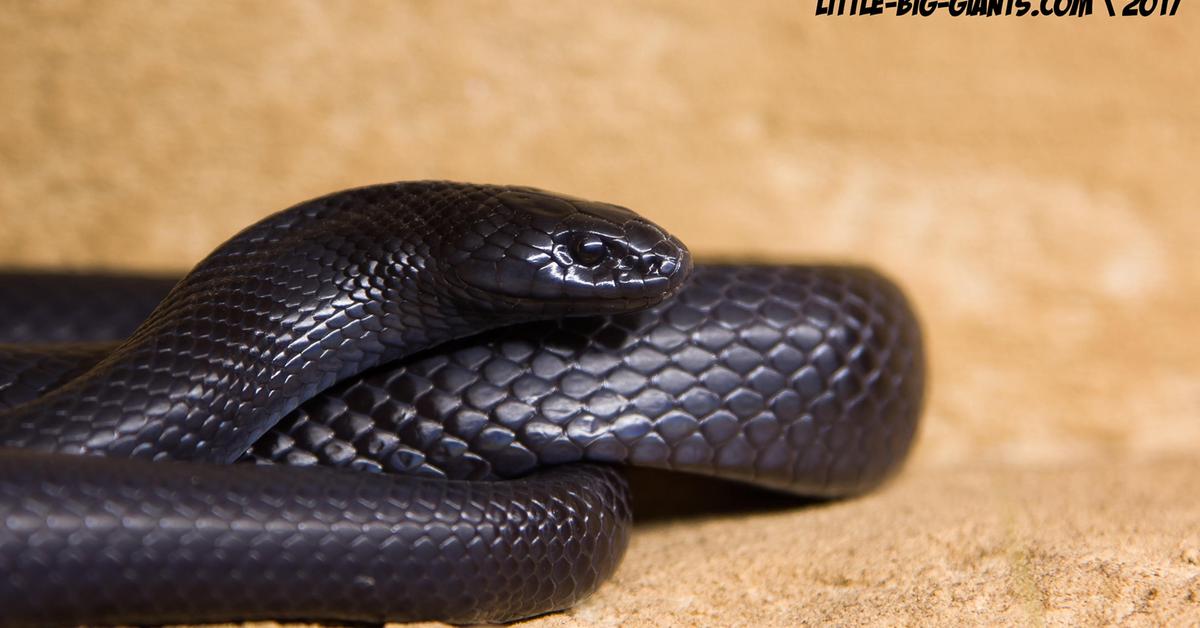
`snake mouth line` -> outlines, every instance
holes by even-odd
[[[688,283],[688,279],[692,266],[690,258],[680,258],[686,260],[680,264],[680,279],[669,278],[676,283],[663,291],[653,295],[619,298],[562,296],[549,298],[536,298],[508,297],[520,305],[531,305],[544,304],[544,309],[556,310],[568,305],[581,311],[562,314],[571,317],[582,317],[613,314],[627,312],[631,313],[641,311],[672,300],[681,293]]]

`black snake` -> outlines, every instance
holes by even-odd
[[[624,208],[520,188],[418,181],[349,190],[297,205],[248,228],[212,253],[182,280],[25,273],[0,277],[0,406],[0,621],[16,624],[211,621],[254,618],[280,619],[506,621],[568,607],[592,592],[615,568],[626,546],[631,515],[623,479],[607,463],[641,465],[718,476],[805,495],[843,497],[875,487],[898,468],[911,444],[922,402],[924,367],[919,329],[903,296],[890,282],[865,268],[699,264],[675,238]]]

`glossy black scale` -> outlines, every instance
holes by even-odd
[[[552,470],[513,482],[457,482],[323,469],[270,469],[230,464],[287,413],[329,386],[377,365],[489,328],[560,316],[635,311],[677,293],[692,268],[687,250],[675,239],[627,209],[523,188],[418,181],[344,191],[294,206],[245,230],[216,250],[176,285],[132,335],[87,368],[73,368],[62,354],[46,357],[35,370],[20,368],[39,353],[37,347],[12,352],[19,365],[0,368],[16,378],[0,383],[10,406],[0,412],[0,611],[6,624],[152,623],[284,618],[366,621],[433,619],[467,622],[512,620],[569,606],[594,590],[614,569],[625,547],[630,517],[624,482],[610,470],[588,467]],[[584,266],[555,253],[585,237],[603,241],[606,254]],[[66,381],[37,379],[56,360]],[[20,400],[30,388],[53,388]],[[0,307],[33,308],[18,301]],[[646,263],[629,267],[630,256]]]
[[[428,208],[483,201],[533,216],[522,230],[484,210],[464,225],[439,224],[433,234],[380,243],[351,220],[332,214],[333,229],[313,230],[315,266],[348,287],[342,299],[293,272],[301,295],[317,296],[316,306],[285,297],[288,307],[275,310],[254,296],[275,293],[280,284],[253,277],[232,292],[239,301],[213,308],[177,290],[169,297],[205,312],[174,348],[202,354],[224,325],[243,321],[258,302],[271,323],[297,308],[310,313],[312,329],[331,319],[337,332],[295,347],[301,359],[323,364],[342,382],[309,398],[259,435],[249,440],[240,464],[231,467],[82,459],[70,465],[44,454],[0,454],[1,515],[0,571],[18,574],[0,594],[31,619],[43,620],[38,604],[72,586],[74,610],[54,617],[64,621],[192,621],[255,617],[285,618],[505,620],[572,605],[612,573],[625,547],[630,513],[623,483],[610,470],[564,463],[587,461],[637,465],[717,476],[805,495],[842,496],[869,490],[897,471],[911,446],[921,407],[925,374],[919,327],[903,295],[891,282],[868,269],[826,266],[700,265],[680,290],[691,261],[683,247],[627,210],[533,191],[438,184],[406,184]],[[164,279],[62,277],[28,274],[0,278],[0,294],[27,295],[30,283],[42,283],[45,303],[62,298],[55,287],[71,292],[91,322],[52,306],[37,324],[22,323],[0,303],[0,342],[119,338],[129,332],[174,282]],[[422,329],[404,345],[439,344],[395,361],[369,342],[356,352],[350,342],[365,335],[352,327],[387,283],[368,259],[440,258],[437,239],[454,242],[457,286],[407,300],[418,305],[395,319]],[[110,344],[0,346],[0,419],[82,374],[114,350]],[[179,534],[146,535],[104,519],[82,547],[115,547],[136,566],[127,578],[97,578],[115,568],[87,567],[77,546],[87,514],[115,507],[134,521],[172,521],[195,539],[201,526],[210,536],[185,547],[188,573],[171,563],[149,586],[140,574],[163,571],[163,555],[141,545],[179,550]],[[546,318],[443,343],[435,340],[513,319],[510,305],[467,316],[461,298],[478,296],[484,284],[493,303],[536,293],[529,319]],[[227,274],[261,254],[235,240],[205,262]],[[603,219],[584,228],[530,228],[534,223],[581,208]],[[89,286],[109,293],[131,291],[124,307],[88,305]],[[580,312],[612,310],[614,295],[633,311],[565,318],[549,313],[574,303]],[[35,567],[66,575],[54,588],[26,576]],[[212,452],[212,447],[161,433],[157,444],[182,443],[188,452]],[[546,265],[521,264],[497,278],[496,265],[509,255]],[[346,193],[326,198],[354,212],[367,202]],[[423,277],[402,264],[403,285],[413,286]],[[40,554],[19,544],[42,534]],[[152,319],[133,339],[165,328]],[[66,523],[58,536],[49,532],[49,518]],[[621,295],[598,291],[606,283],[620,286]],[[652,295],[679,294],[655,306]],[[212,273],[205,288],[227,280]],[[445,277],[448,267],[422,267]]]

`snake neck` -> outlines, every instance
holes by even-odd
[[[318,199],[281,212],[240,233],[199,264],[124,343],[89,370],[42,397],[0,413],[0,445],[72,453],[230,462],[300,402],[342,379],[382,363],[481,329],[526,319],[522,314],[488,312],[468,306],[473,295],[439,266],[438,249],[457,223],[475,220],[473,199],[488,190],[475,186],[444,187],[409,184],[405,187],[365,189]]]

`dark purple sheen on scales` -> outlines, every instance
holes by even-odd
[[[680,242],[625,208],[521,188],[419,181],[362,188],[315,199],[264,220],[224,244],[174,287],[171,279],[24,273],[0,276],[0,344],[0,382],[0,575],[0,606],[11,624],[144,623],[273,619],[507,621],[572,606],[612,574],[626,546],[631,515],[625,482],[606,465],[635,465],[721,477],[803,495],[837,497],[869,490],[897,471],[911,446],[923,398],[924,362],[917,321],[899,289],[870,269],[732,264],[696,266]]]

